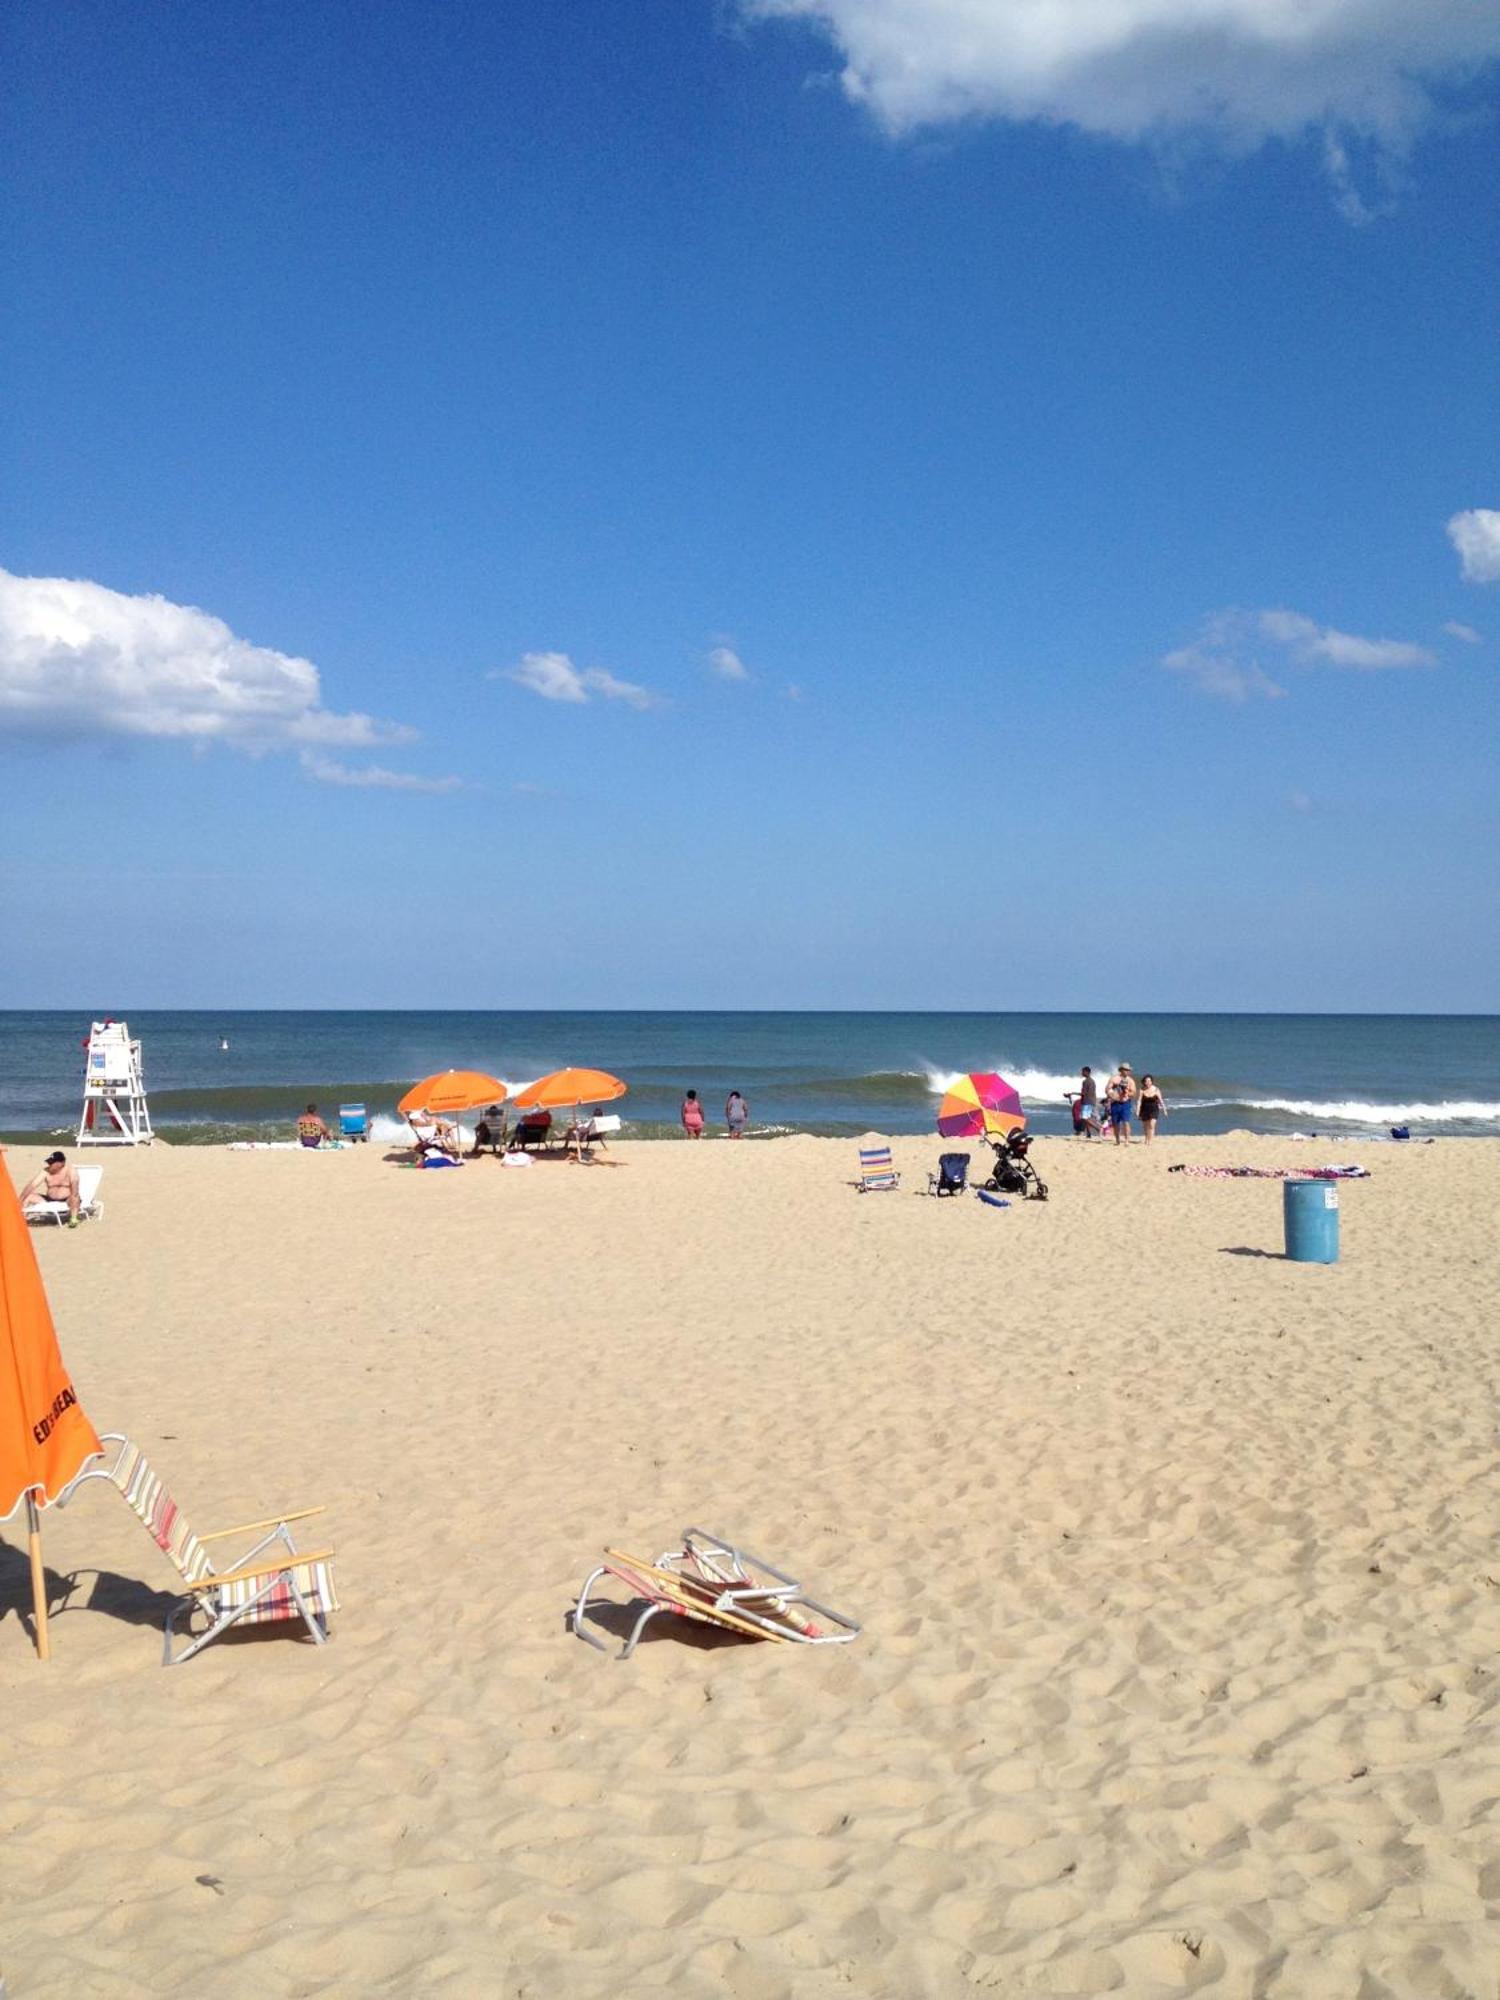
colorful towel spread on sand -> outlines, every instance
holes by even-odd
[[[281,1150],[315,1152],[326,1152],[344,1149],[342,1140],[336,1138],[321,1142],[318,1147],[304,1147],[300,1140],[270,1141],[233,1141],[228,1144],[227,1150]]]
[[[1370,1178],[1369,1169],[1357,1164],[1331,1165],[1316,1168],[1294,1169],[1247,1166],[1207,1166],[1178,1164],[1169,1167],[1168,1172],[1203,1178],[1262,1178],[1278,1180],[1337,1180]]]

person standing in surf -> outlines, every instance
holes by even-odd
[[[1113,1137],[1116,1145],[1128,1144],[1130,1140],[1130,1129],[1137,1089],[1129,1063],[1120,1062],[1106,1087],[1106,1098]]]
[[[1141,1079],[1138,1107],[1144,1141],[1150,1144],[1154,1139],[1158,1120],[1167,1114],[1168,1110],[1160,1090],[1151,1074],[1146,1072]]]
[[[1098,1090],[1090,1065],[1082,1065],[1079,1088],[1073,1099],[1075,1136],[1098,1140],[1100,1134],[1098,1111]]]
[[[680,1113],[682,1125],[686,1135],[691,1139],[700,1140],[704,1129],[704,1108],[696,1090],[688,1089],[682,1104]]]

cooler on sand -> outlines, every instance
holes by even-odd
[[[1288,1180],[1283,1185],[1285,1253],[1288,1260],[1329,1264],[1339,1261],[1339,1195],[1337,1185],[1325,1180]]]

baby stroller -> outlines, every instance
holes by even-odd
[[[996,1156],[994,1169],[985,1186],[998,1192],[1019,1195],[1040,1201],[1047,1199],[1047,1185],[1040,1178],[1028,1157],[1031,1138],[1024,1128],[1016,1128],[1003,1138],[990,1140]]]
[[[965,1152],[949,1152],[940,1155],[937,1174],[928,1174],[928,1192],[940,1196],[962,1195],[967,1190],[967,1176],[971,1155]]]

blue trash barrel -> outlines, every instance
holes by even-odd
[[[1335,1182],[1320,1180],[1289,1180],[1283,1185],[1285,1253],[1289,1260],[1333,1264],[1339,1260],[1339,1192]]]

